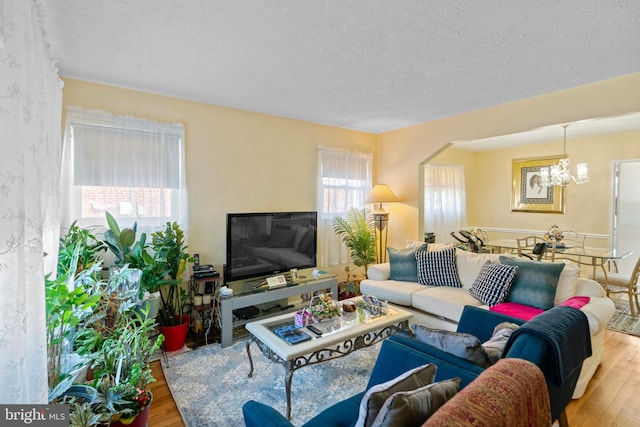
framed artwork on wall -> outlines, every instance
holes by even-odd
[[[562,155],[537,158],[521,159],[514,159],[512,163],[512,211],[527,212],[552,213],[564,213],[564,188],[561,186],[546,186],[541,184],[541,168],[556,165]]]

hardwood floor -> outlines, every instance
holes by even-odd
[[[602,362],[588,386],[582,398],[572,401],[566,409],[570,427],[628,427],[640,425],[640,337],[605,330],[605,352]],[[176,427],[185,426],[168,388],[159,362],[153,362],[152,366],[153,374],[157,381],[151,385],[154,398],[151,408],[149,423],[149,427]]]

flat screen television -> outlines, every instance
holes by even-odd
[[[245,279],[263,277],[286,272],[293,268],[301,269],[316,267],[317,235],[317,212],[303,212],[236,213],[227,213],[226,244],[226,257],[225,280],[228,282]]]

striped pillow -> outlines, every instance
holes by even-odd
[[[462,287],[458,277],[455,253],[455,248],[449,248],[443,250],[430,252],[424,251],[417,251],[415,255],[417,261],[418,283],[425,285],[437,286]]]
[[[513,282],[513,280],[518,270],[517,266],[502,264],[496,264],[486,261],[481,270],[478,276],[472,285],[469,291],[471,295],[490,307],[504,302]]]

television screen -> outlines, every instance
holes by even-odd
[[[226,260],[225,281],[229,282],[242,279],[262,277],[284,272],[288,272],[291,268],[310,268],[316,266],[317,212],[279,212],[275,213],[227,213]]]

